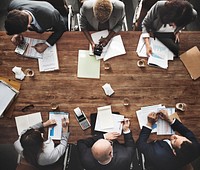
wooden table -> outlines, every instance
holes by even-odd
[[[5,32],[0,32],[0,75],[11,79],[15,79],[12,70],[13,66],[20,66],[24,70],[31,67],[35,73],[34,78],[27,77],[22,81],[16,80],[22,83],[20,93],[14,105],[13,111],[8,111],[3,118],[0,119],[0,143],[12,143],[18,138],[14,117],[17,116],[37,112],[41,112],[44,121],[48,119],[48,113],[51,109],[50,104],[55,101],[59,103],[61,111],[65,111],[70,113],[70,142],[75,142],[79,139],[90,136],[91,129],[83,131],[77,122],[73,110],[75,107],[80,107],[90,119],[90,114],[97,112],[97,107],[108,105],[112,105],[112,111],[119,112],[127,117],[131,119],[131,128],[135,141],[138,137],[140,130],[135,112],[143,106],[162,104],[168,107],[175,107],[175,103],[182,102],[187,104],[187,111],[183,112],[178,112],[179,116],[184,124],[194,132],[198,139],[200,139],[200,97],[200,79],[193,82],[182,62],[178,59],[169,62],[169,68],[166,70],[153,67],[147,67],[143,69],[137,67],[136,63],[138,59],[136,52],[135,52],[140,32],[121,32],[126,51],[126,55],[116,57],[108,60],[112,69],[108,71],[104,69],[104,62],[101,60],[101,72],[100,79],[81,79],[77,78],[77,73],[78,49],[88,50],[88,42],[82,32],[66,32],[58,42],[57,46],[60,70],[58,71],[44,73],[39,72],[37,60],[19,56],[14,53],[14,46],[10,41],[10,37],[5,34]],[[196,45],[200,48],[200,32],[183,32],[180,37],[181,41],[181,53]],[[115,92],[112,97],[107,97],[104,93],[102,87],[105,83],[110,83]],[[49,33],[42,34],[42,35],[30,32],[24,35],[35,38],[47,39]],[[33,104],[34,108],[22,113],[21,109],[28,104]],[[123,104],[123,98],[128,97],[130,101],[130,106],[125,107]],[[156,135],[152,135],[152,138],[156,138]],[[13,117],[8,118],[9,114]]]

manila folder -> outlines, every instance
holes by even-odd
[[[199,49],[195,46],[194,47],[190,49],[181,55],[180,56],[181,61],[183,62],[189,73],[192,79],[196,80],[196,79],[200,77],[200,53]]]

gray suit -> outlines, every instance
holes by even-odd
[[[142,31],[143,33],[147,33],[147,32],[149,33],[150,31],[155,32],[159,30],[163,24],[160,18],[159,13],[160,8],[164,6],[166,2],[167,1],[160,1],[156,2],[148,12],[144,19],[142,23]],[[193,19],[191,21],[195,19],[197,15],[197,13],[193,8]],[[176,33],[184,27],[185,25],[181,27],[177,27],[175,31],[175,33]]]
[[[98,21],[95,17],[93,11],[93,6],[95,2],[94,0],[87,0],[89,1],[85,1],[82,6],[80,11],[81,15],[80,22],[81,28],[82,30],[86,30],[91,31],[87,29],[88,25],[89,25],[93,27],[94,31],[98,31],[99,22]],[[119,32],[122,28],[123,21],[125,16],[125,7],[123,3],[123,2],[116,0],[111,0],[111,1],[113,5],[113,10],[111,15],[109,19],[109,26],[108,30],[111,30],[115,32]]]
[[[64,19],[60,14],[50,3],[44,1],[40,1],[22,0],[13,0],[10,4],[8,10],[10,11],[15,9],[22,10],[26,10],[31,12],[35,18],[41,28],[41,30],[37,30],[37,28],[33,28],[33,32],[34,31],[41,33],[45,32],[46,31],[53,31],[53,32],[47,40],[47,42],[51,45],[55,44],[57,41],[62,35],[66,30],[66,24],[64,21]]]

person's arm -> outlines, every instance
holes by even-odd
[[[65,153],[66,149],[69,136],[68,128],[69,126],[69,119],[67,119],[63,118],[62,121],[62,134],[60,142],[60,144],[55,147],[52,151],[52,152],[40,159],[40,158],[39,156],[38,163],[41,165],[47,165],[55,163],[61,156]],[[45,125],[45,127],[49,127],[49,125]]]
[[[107,44],[108,44],[112,37],[113,38],[116,34],[117,33],[113,31],[109,31],[109,32],[108,36],[104,38],[104,37],[99,40],[99,43],[103,45],[104,48]]]
[[[94,50],[95,44],[93,40],[92,41],[91,33],[90,35],[89,31],[85,30],[83,30],[83,32],[87,39],[91,45],[92,47],[93,52]]]
[[[136,143],[137,146],[140,151],[140,152],[145,153],[147,153],[150,148],[149,147],[149,143],[148,145],[147,141],[151,133],[153,124],[157,121],[157,116],[155,112],[152,112],[148,115],[147,122],[146,126],[143,126],[138,139]]]

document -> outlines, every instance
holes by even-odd
[[[50,137],[54,140],[61,140],[62,130],[62,119],[64,118],[68,119],[66,118],[69,118],[69,114],[66,112],[49,112],[49,119],[55,119],[56,121],[56,125],[51,127],[49,127],[48,132],[48,137]]]
[[[160,67],[164,69],[167,69],[168,67],[168,60],[173,60],[174,54],[163,44],[156,38],[155,39],[151,37],[149,38],[153,53],[148,59],[148,65],[153,66]],[[146,46],[143,39],[142,34],[139,39],[136,51],[139,57],[147,57],[146,50]]]
[[[121,55],[126,54],[125,48],[122,40],[121,35],[116,35],[118,36],[114,36],[104,48],[103,46],[103,50],[101,56],[96,56],[97,59],[103,59],[105,61],[116,56],[120,56]],[[108,30],[102,30],[104,31],[99,31],[91,34],[91,36],[95,44],[99,44],[99,39],[100,41],[101,37],[107,37],[109,33]]]
[[[4,111],[11,105],[15,97],[18,95],[19,91],[17,90],[13,87],[4,81],[2,80],[0,80],[0,117],[3,116]]]
[[[43,56],[40,60],[40,58],[38,59],[39,69],[40,72],[45,72],[50,71],[59,70],[59,63],[58,61],[57,48],[55,43],[53,46],[49,47],[44,51],[42,55]]]
[[[24,41],[23,44],[20,45],[16,47],[15,52],[21,55],[32,58],[41,58],[43,57],[41,53],[39,53],[35,50],[34,46],[39,43],[43,43],[46,41],[44,40],[37,39],[26,37],[24,37]]]
[[[199,78],[200,76],[200,52],[198,48],[196,47],[198,46],[195,46],[193,47],[184,53],[180,55],[180,60],[182,61],[190,75],[193,80],[195,80]]]
[[[169,124],[169,123],[159,118],[157,122],[157,135],[170,135],[175,133]],[[167,110],[169,116],[171,116],[174,112],[175,114],[175,108],[164,108],[166,109],[160,108],[162,109],[158,109],[158,111],[161,110]]]
[[[100,77],[100,61],[95,59],[95,57],[89,55],[89,51],[87,50],[79,50],[78,57],[78,64],[77,77],[80,78],[88,78],[99,79]]]
[[[119,114],[113,114],[110,105],[107,106],[99,107],[96,109],[98,110],[97,113],[96,121],[94,130],[96,131],[105,132],[117,132],[121,134],[122,130],[122,123],[120,123],[124,120],[124,116]]]
[[[160,111],[161,110],[167,110],[170,117],[178,118],[180,120],[178,116],[175,112],[175,108],[167,108],[164,106],[160,104],[156,105],[141,107],[141,109],[136,111],[136,113],[138,120],[140,128],[141,130],[142,128],[142,126],[146,125],[148,120],[147,118],[149,114],[149,113],[154,112],[156,113]],[[174,134],[174,132],[168,122],[165,121],[160,118],[159,118],[156,124],[154,124],[152,128],[152,132],[150,133],[157,133],[157,135],[169,135]]]
[[[160,108],[165,108],[165,106],[163,106],[160,104],[156,105],[141,107],[141,109],[136,111],[136,113],[138,120],[140,128],[141,129],[143,128],[141,127],[147,124],[147,117],[149,113],[153,112],[157,112],[157,109]],[[157,132],[157,124],[158,123],[154,124],[152,128],[152,132],[150,133],[154,133]]]
[[[20,116],[15,117],[16,127],[17,127],[18,135],[20,135],[22,131],[28,129],[29,127],[41,122],[42,122],[42,120],[41,113],[39,112],[30,114],[26,115]]]

